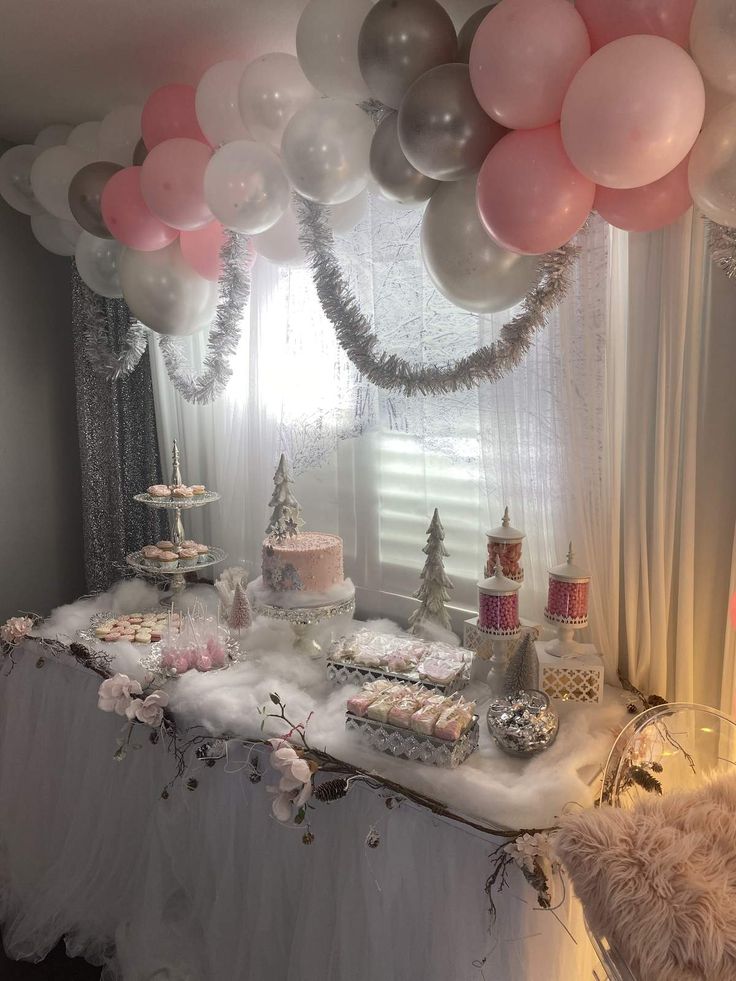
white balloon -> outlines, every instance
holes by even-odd
[[[123,249],[122,244],[113,239],[101,239],[83,230],[79,237],[75,251],[75,260],[80,277],[95,293],[108,298],[119,298],[123,296],[119,273],[119,264]]]
[[[0,194],[7,203],[17,210],[27,215],[42,214],[45,210],[35,197],[30,180],[30,173],[32,165],[43,150],[35,145],[25,144],[12,147],[0,156]]]
[[[134,105],[124,105],[111,110],[103,119],[100,126],[98,141],[98,155],[100,160],[117,163],[123,166],[128,166],[132,164],[136,146],[141,137],[141,107]]]
[[[289,203],[289,185],[277,154],[270,148],[252,141],[240,140],[226,145],[217,150],[207,165],[204,180],[205,199],[209,208],[225,227],[246,234],[258,234],[273,226],[285,212]]]
[[[66,145],[80,150],[89,156],[88,162],[92,162],[98,158],[98,142],[101,123],[97,121],[89,121],[78,125],[72,130],[67,139]]]
[[[719,224],[736,229],[736,103],[732,102],[713,117],[703,129],[691,152],[688,168],[688,175],[690,192],[696,205],[706,217]]]
[[[253,236],[253,245],[258,255],[278,265],[288,267],[297,268],[305,265],[307,261],[306,253],[299,239],[299,224],[293,211],[290,206],[283,216],[272,228],[261,234]]]
[[[155,252],[141,252],[130,249],[124,250],[118,267],[123,296],[131,312],[144,324],[156,332],[174,336],[186,336],[204,329],[211,321],[215,312],[218,297],[217,284],[204,279],[192,270],[182,257],[178,240]]]
[[[239,99],[239,85],[247,63],[237,60],[228,60],[213,65],[202,77],[196,89],[195,109],[199,125],[210,144],[215,148],[234,141],[249,139],[249,134],[240,114]]]
[[[365,17],[372,7],[372,0],[310,0],[301,15],[296,31],[296,46],[299,62],[308,80],[325,95],[357,102],[370,98],[370,94],[361,74],[358,62],[358,37]]]
[[[34,236],[41,245],[49,251],[58,255],[69,256],[74,255],[77,242],[83,231],[76,221],[66,221],[47,214],[31,215],[31,226]]]
[[[351,232],[367,213],[368,205],[368,190],[366,189],[355,197],[343,203],[329,206],[327,210],[327,216],[329,224],[334,234],[343,235]]]
[[[310,85],[295,56],[279,52],[265,55],[248,64],[243,73],[239,87],[239,106],[242,119],[253,140],[266,143],[276,149],[280,147],[282,136],[289,121],[297,110],[318,97],[318,92]]]
[[[326,204],[337,204],[350,200],[366,187],[369,176],[369,156],[374,127],[368,115],[356,106],[344,100],[324,99],[305,105],[292,118],[288,124],[282,140],[282,157],[286,173],[297,191],[309,199]]]
[[[67,139],[73,129],[72,125],[59,123],[60,124],[52,124],[46,127],[39,132],[34,141],[35,145],[45,149],[55,146],[65,144]]]
[[[88,154],[76,147],[64,146],[55,146],[43,151],[33,163],[30,174],[31,186],[36,197],[46,210],[56,217],[70,221],[73,217],[68,200],[69,185],[76,173],[84,166],[90,162]]]
[[[698,0],[694,8],[690,29],[690,44],[693,57],[705,78],[715,87],[732,95],[736,95],[736,9],[732,0]]]

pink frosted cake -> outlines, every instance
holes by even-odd
[[[309,593],[323,593],[344,582],[342,539],[335,535],[312,532],[303,532],[279,542],[270,538],[265,540],[262,547],[262,577],[264,587],[276,591],[301,591]]]

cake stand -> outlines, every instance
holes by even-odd
[[[254,614],[289,623],[297,637],[296,648],[314,657],[321,657],[322,647],[312,635],[315,628],[335,618],[345,616],[353,617],[355,610],[355,595],[349,598],[341,601],[319,606],[286,608],[254,601]]]
[[[185,569],[166,570],[152,567],[145,564],[140,550],[126,556],[126,563],[144,576],[159,577],[169,580],[171,590],[160,600],[160,604],[166,606],[179,597],[186,587],[185,574],[220,563],[228,557],[221,548],[211,547],[208,552],[207,559]],[[191,498],[157,498],[145,493],[134,495],[134,500],[149,507],[167,510],[170,533],[170,540],[177,546],[186,539],[182,518],[182,511],[206,505],[220,499],[220,495],[212,491],[206,491],[202,494]],[[182,481],[179,450],[175,439],[172,448],[172,468],[171,485],[182,485]]]

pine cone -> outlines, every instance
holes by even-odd
[[[315,839],[315,835],[310,831],[307,831],[302,837],[302,842],[306,845],[312,844]]]
[[[313,796],[321,802],[333,802],[345,797],[348,791],[348,781],[344,778],[337,778],[325,782],[315,789]]]

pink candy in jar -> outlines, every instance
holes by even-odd
[[[587,625],[589,596],[590,577],[587,572],[573,563],[574,554],[570,543],[567,562],[549,571],[548,599],[545,614],[547,620],[557,623],[582,626]]]
[[[519,616],[518,593],[521,584],[507,578],[503,573],[500,561],[497,557],[494,575],[479,584],[479,627],[489,633],[495,633],[501,636],[512,636],[519,631]]]
[[[525,537],[525,532],[510,526],[509,507],[505,507],[501,526],[492,530],[487,533],[488,543],[488,560],[485,570],[486,576],[490,577],[498,559],[500,562],[502,571],[505,577],[516,582],[523,582],[524,574],[521,564],[522,548],[522,542]]]

